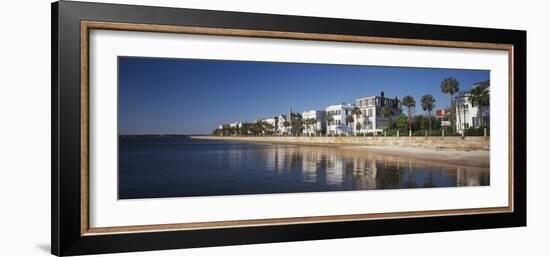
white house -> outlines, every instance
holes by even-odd
[[[294,120],[295,121],[299,119],[302,119],[302,115],[299,113],[292,112],[292,108],[291,110],[290,108],[288,114],[282,114],[277,117],[278,121],[277,122],[276,133],[280,135],[297,135],[301,133],[302,132],[302,128],[298,126],[293,125],[292,121]]]
[[[361,98],[356,100],[356,105],[361,111],[361,115],[354,115],[353,131],[357,133],[382,133],[390,124],[389,120],[390,118],[394,120],[402,113],[400,101],[397,97],[393,98],[385,98],[383,90],[379,96],[372,96]],[[394,116],[386,118],[383,115],[381,110],[386,107],[390,108]]]
[[[242,128],[244,123],[240,121],[236,121],[238,122],[230,123],[229,126],[231,128]]]
[[[303,134],[310,135],[317,135],[323,133],[325,129],[325,122],[324,117],[326,112],[321,110],[310,110],[302,113],[302,119],[304,130]],[[315,124],[306,124],[307,120],[312,120],[312,119],[316,121]]]
[[[354,106],[350,104],[343,104],[345,103],[337,105],[333,105],[326,108],[326,114],[332,116],[332,120],[327,120],[327,134],[332,135],[350,135],[352,132],[351,124],[347,124],[346,117],[351,114],[351,112]]]
[[[469,99],[470,93],[466,93],[461,95],[460,95],[455,98],[456,104],[456,129],[458,133],[462,133],[466,129],[473,127],[478,129],[481,125],[481,116],[483,116],[483,120],[484,124],[488,124],[490,120],[490,106],[482,106],[481,108],[474,103],[470,102]],[[473,84],[472,88],[481,87],[485,88],[485,90],[490,90],[490,84],[489,80],[480,82]]]
[[[233,132],[234,136],[235,135],[241,133],[236,130],[238,129],[240,130],[244,128],[248,128],[251,124],[246,122],[237,121],[232,123],[219,125],[218,129],[229,128],[235,129]]]
[[[279,135],[286,135],[290,134],[290,122],[287,115],[282,114],[277,117],[278,119],[278,121],[276,129],[276,133]]]
[[[273,117],[267,118],[260,120],[263,122],[270,124],[273,128],[270,132],[276,133],[279,124],[278,119],[279,121],[278,116]]]

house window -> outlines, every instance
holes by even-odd
[[[369,109],[368,112],[368,117],[369,117],[373,116],[372,111],[372,109]]]

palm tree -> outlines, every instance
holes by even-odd
[[[269,135],[273,134],[273,132],[274,126],[270,123],[263,121],[262,124],[263,128],[265,132],[265,134],[269,134]]]
[[[283,122],[283,126],[285,127],[285,131],[287,130],[286,127],[287,128],[292,124],[287,120]],[[288,132],[287,135],[288,137]]]
[[[461,91],[462,92],[458,92],[458,94],[457,98],[460,98],[462,103],[456,103],[456,105],[458,112],[458,122],[463,131],[463,133],[465,133],[466,125],[466,111],[467,111],[465,102],[467,95],[466,97],[467,92]],[[460,115],[463,114],[463,116]]]
[[[384,108],[383,106],[381,113],[382,111],[382,116],[387,119],[388,119],[388,128],[390,127],[392,122],[392,118],[394,114],[393,110],[387,106],[385,106]]]
[[[433,96],[429,94],[422,96],[421,101],[421,105],[423,110],[428,112],[428,118],[430,132],[432,129],[432,125],[431,112],[435,107],[435,100]]]
[[[353,116],[351,115],[347,115],[345,121],[346,119],[346,125],[352,123],[354,123],[355,120]]]
[[[316,123],[317,122],[316,119],[312,118],[307,118],[309,119],[304,119],[303,122],[304,126],[305,126],[308,133],[308,135],[310,131],[314,131],[313,127]]]
[[[325,116],[326,125],[327,129],[327,135],[328,133],[328,129],[331,122],[334,121],[333,115],[330,113],[326,113]]]
[[[489,91],[485,87],[477,86],[472,89],[469,93],[468,100],[472,103],[476,104],[478,107],[478,112],[480,119],[480,127],[484,127],[483,114],[482,107],[487,106],[489,106],[489,98],[490,100]]]
[[[250,126],[250,129],[253,135],[257,135],[255,136],[262,134],[263,130],[263,127],[261,122],[259,121],[257,122],[256,122]]]
[[[440,86],[441,90],[442,93],[451,95],[450,96],[451,102],[451,107],[450,105],[451,111],[451,124],[453,131],[456,131],[455,120],[455,112],[456,112],[453,102],[454,104],[454,94],[458,92],[460,90],[459,86],[459,82],[453,77],[449,77],[447,78],[446,78],[442,81]]]
[[[229,135],[231,134],[230,127],[229,125],[223,125],[222,128],[222,135],[225,136]]]
[[[298,116],[292,119],[291,117],[291,126],[294,128],[301,128],[303,124],[303,121],[301,116]]]
[[[309,134],[309,129],[310,119],[306,118],[308,119],[303,119],[303,123],[302,121],[304,127],[305,127],[306,132]]]
[[[317,123],[317,120],[315,118],[311,118],[310,120],[309,118],[309,125],[310,125],[313,132],[316,133],[315,131],[315,127]]]
[[[406,106],[408,109],[408,115],[409,131],[412,131],[412,127],[411,114],[412,108],[414,108],[416,103],[413,97],[409,95],[407,96],[405,96],[402,101],[403,106]]]
[[[358,115],[360,115],[362,114],[361,110],[357,107],[354,107],[351,112],[351,114],[355,116],[354,123],[357,123],[358,121]],[[360,124],[354,124],[354,132],[356,136],[357,134],[357,129],[358,131],[357,127],[358,127],[357,125],[359,125],[359,128],[360,130]]]
[[[239,134],[243,135],[247,135],[251,133],[251,128],[252,124],[248,124],[250,125],[248,125],[244,126],[246,125],[239,126],[241,127],[237,129]]]

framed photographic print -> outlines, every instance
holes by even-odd
[[[526,226],[526,31],[245,13],[62,1],[52,4],[52,254],[73,255],[398,234]]]

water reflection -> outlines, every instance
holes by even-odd
[[[349,149],[334,147],[290,146],[277,146],[264,148],[266,170],[272,170],[278,173],[291,172],[300,172],[302,181],[307,182],[322,183],[355,190],[406,188],[444,187],[455,186],[478,186],[489,185],[489,167],[462,166],[446,164],[443,162],[423,161],[408,157],[395,156],[384,154],[379,154],[360,149]]]
[[[252,144],[209,141],[175,141],[171,139],[156,140],[128,139],[119,143],[119,199],[162,197],[202,196],[250,194],[336,191],[413,188],[472,186],[484,186],[490,183],[488,165],[474,165],[465,161],[463,166],[452,162],[422,161],[414,158],[375,153],[364,150],[330,147]]]

